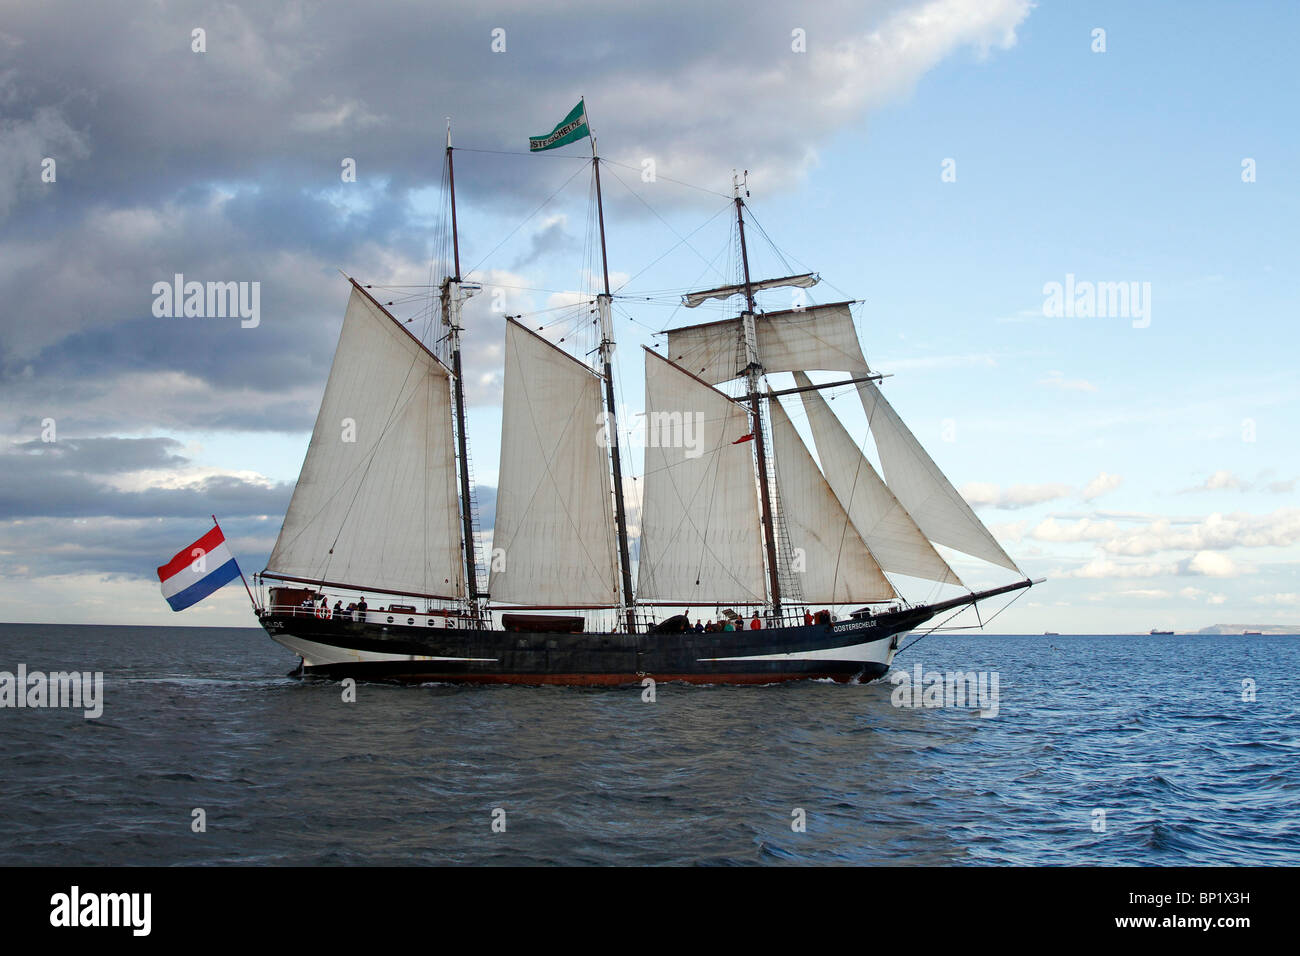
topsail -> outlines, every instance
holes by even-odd
[[[694,308],[711,299],[723,300],[732,296],[746,294],[746,285],[740,284],[726,286],[690,293],[683,296],[682,304],[688,308]],[[788,277],[750,282],[749,291],[754,292],[775,288],[790,287],[809,288],[819,283],[819,278],[816,274],[808,273]]]
[[[766,372],[797,371],[817,369],[865,373],[867,368],[847,302],[755,315],[754,320],[757,353]],[[679,328],[669,331],[667,350],[669,359],[710,384],[725,382],[744,374],[746,363],[742,319],[735,319]]]

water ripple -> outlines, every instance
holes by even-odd
[[[258,631],[247,630],[0,626],[0,669],[104,671],[104,716],[94,721],[68,710],[1,710],[0,863],[118,865],[610,864],[1048,864],[1123,865],[1292,864],[1300,862],[1299,638],[1057,637],[1055,648],[1033,637],[932,637],[899,663],[939,671],[995,671],[1001,677],[998,715],[984,720],[974,708],[896,709],[889,682],[847,686],[818,682],[738,688],[661,684],[653,705],[629,690],[359,685],[356,703],[345,703],[337,684],[283,678],[292,663]],[[1255,681],[1256,700],[1242,700],[1242,679]],[[196,808],[206,814],[206,832],[192,829]]]

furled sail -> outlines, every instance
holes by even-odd
[[[858,389],[877,448],[888,485],[924,533],[933,541],[1020,573],[1018,568],[940,470],[884,397],[875,382],[858,383]]]
[[[507,319],[501,452],[488,591],[493,602],[554,607],[617,606],[621,601],[607,449],[601,443],[601,378],[586,365],[513,320]]]
[[[863,373],[868,369],[849,310],[850,302],[845,302],[755,315],[755,332],[758,355],[766,372],[774,372],[819,369]],[[744,374],[743,324],[740,318],[669,330],[667,350],[669,359],[710,384],[724,382]]]
[[[708,605],[720,603],[765,603],[766,597],[763,545],[751,442],[745,441],[752,429],[749,410],[647,348],[646,353],[646,439],[637,600]]]
[[[877,473],[819,392],[811,389],[800,393],[809,420],[818,454],[827,481],[879,564],[886,571],[957,585],[962,583]],[[794,376],[799,387],[811,386],[811,382],[801,371]]]
[[[810,273],[773,279],[751,282],[748,288],[751,293],[774,288],[789,287],[809,288],[819,283],[819,277],[815,274]],[[683,296],[682,304],[688,308],[695,308],[710,299],[725,299],[735,295],[745,294],[747,287],[741,283],[687,294]]]
[[[271,575],[412,595],[461,598],[464,580],[452,429],[449,370],[358,287],[353,287],[334,360],[300,476],[266,570]]]
[[[800,572],[800,588],[805,601],[818,604],[870,603],[892,600],[897,594],[828,484],[778,400],[773,397],[769,402],[773,449],[785,523],[791,545],[795,550],[793,568]]]

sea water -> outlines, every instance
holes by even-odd
[[[354,701],[342,684],[285,677],[297,661],[256,629],[0,625],[0,672],[103,674],[99,717],[69,706],[0,706],[0,864],[1030,864],[1300,864],[1300,637],[933,635],[901,655],[895,671],[996,675],[996,713],[972,700],[925,707],[890,680],[850,686],[808,681],[761,687],[660,685],[617,689],[356,685]]]

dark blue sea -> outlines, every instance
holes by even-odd
[[[355,703],[344,703],[340,685],[284,677],[297,661],[255,629],[0,625],[0,671],[103,671],[103,714],[94,720],[72,709],[0,708],[0,864],[106,865],[285,864],[847,864],[1179,865],[1300,863],[1300,637],[931,636],[904,653],[895,668],[998,674],[997,716],[982,717],[974,706],[898,707],[893,683],[848,686],[811,682],[746,688],[660,685],[651,704],[639,689],[401,687],[361,683]],[[206,831],[193,830],[196,808],[206,815]]]

